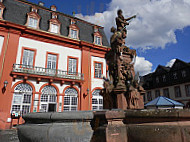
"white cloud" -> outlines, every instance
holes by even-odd
[[[177,59],[174,59],[170,60],[168,63],[167,61],[166,67],[172,67],[172,66],[176,60]]]
[[[115,19],[118,8],[123,9],[124,13],[123,16],[128,17],[137,14],[137,18],[133,20],[127,28],[128,30],[127,45],[136,48],[141,48],[146,49],[162,47],[163,49],[169,43],[177,43],[175,32],[178,29],[182,29],[187,26],[190,26],[190,0],[112,0],[108,6],[107,10],[102,13],[97,13],[92,16],[85,16],[78,14],[77,16],[86,20],[93,23],[101,25],[105,27],[105,31],[109,40],[110,34],[110,28],[115,25]]]
[[[147,74],[151,72],[152,70],[152,63],[147,60],[143,57],[138,57],[137,55],[136,59],[135,66],[134,64],[135,72],[139,72],[140,76],[146,75]]]

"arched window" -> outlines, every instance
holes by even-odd
[[[92,96],[92,110],[102,110],[103,108],[103,98],[100,94],[101,89],[100,91],[100,89],[97,89],[93,91]]]
[[[40,99],[41,103],[41,106],[40,111],[47,112],[52,112],[56,111],[56,104],[57,96],[56,98],[57,93],[56,89],[52,86],[48,85],[46,86],[42,89],[41,100]]]
[[[78,106],[78,93],[76,89],[72,88],[69,88],[65,90],[64,103],[64,111],[72,111],[77,110]]]
[[[14,88],[13,100],[12,105],[12,112],[15,111],[19,111],[22,113],[20,114],[25,114],[30,112],[31,103],[32,97],[32,93],[33,89],[32,88],[29,84],[23,83],[19,84]]]

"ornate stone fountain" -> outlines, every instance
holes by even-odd
[[[134,68],[134,63],[133,61],[136,55],[136,51],[128,48],[125,44],[125,39],[127,35],[127,31],[125,26],[129,24],[127,21],[135,17],[135,16],[125,19],[122,15],[122,11],[118,10],[118,16],[116,19],[117,29],[113,28],[110,30],[114,33],[111,38],[111,49],[106,57],[109,68],[109,79],[105,79],[104,88],[101,93],[104,97],[104,110],[100,111],[81,111],[42,113],[32,113],[24,115],[25,124],[18,126],[18,134],[20,142],[117,142],[171,142],[190,142],[190,110],[144,110],[143,96],[140,94],[144,92],[143,88],[139,84],[138,79],[138,75],[135,75]]]
[[[116,21],[117,29],[113,27],[112,26],[111,31],[113,34],[110,39],[111,49],[107,54],[106,59],[109,69],[109,79],[105,79],[104,86],[104,88],[101,93],[104,99],[104,109],[110,109],[117,108],[125,110],[128,109],[140,109],[144,108],[144,105],[142,93],[144,93],[144,89],[139,85],[139,77],[137,73],[135,76],[134,66],[136,55],[136,51],[128,48],[125,44],[125,38],[127,37],[127,33],[126,26],[130,24],[126,21],[128,21],[136,17],[137,16],[128,17],[130,18],[125,19],[122,14],[122,10],[118,10],[118,17],[116,17]]]

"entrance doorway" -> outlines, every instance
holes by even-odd
[[[48,112],[55,112],[56,110],[56,104],[49,104],[48,108]]]

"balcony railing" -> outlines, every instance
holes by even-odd
[[[26,65],[20,64],[13,64],[13,70],[11,71],[16,72],[28,74],[32,74],[45,76],[49,76],[59,78],[71,79],[80,80],[84,80],[83,75],[83,74],[75,72],[71,72],[59,70],[46,68],[39,67]]]

